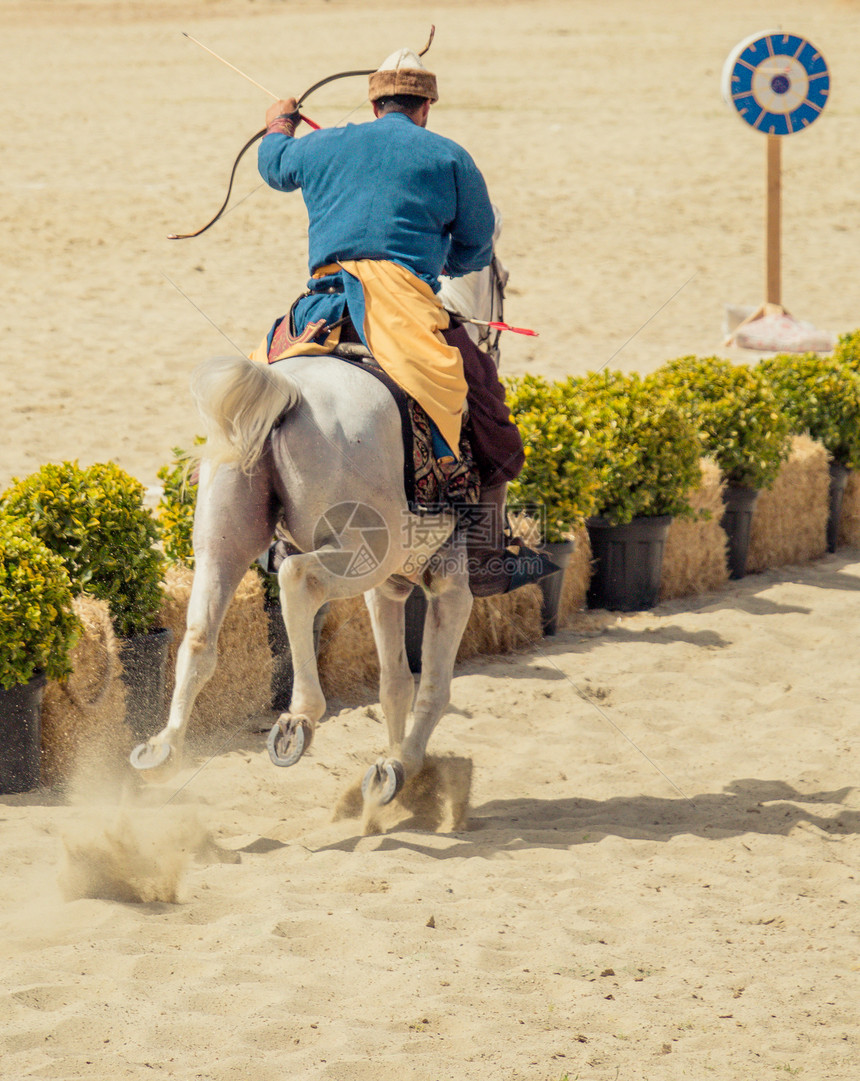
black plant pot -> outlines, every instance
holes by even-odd
[[[427,608],[426,596],[422,587],[417,584],[407,599],[405,605],[405,648],[410,671],[414,674],[420,673],[422,669],[422,663],[421,659],[422,651],[424,625]]]
[[[739,579],[745,576],[747,560],[754,510],[760,492],[756,489],[737,484],[728,484],[723,492],[724,512],[720,525],[727,535],[729,543],[728,554],[728,566],[731,579]]]
[[[593,571],[587,595],[587,607],[626,611],[637,611],[653,607],[659,596],[665,543],[672,517],[664,515],[652,517],[638,517],[624,525],[614,525],[602,518],[590,518],[586,523],[594,561]]]
[[[46,680],[44,674],[38,673],[27,683],[14,686],[7,690],[0,687],[0,794],[10,794],[31,791],[39,785],[40,769],[41,707]]]
[[[272,656],[273,664],[271,682],[271,708],[280,712],[288,710],[293,690],[294,676],[291,651],[279,601],[266,601],[264,606],[268,619],[268,642]],[[320,608],[315,617],[313,626],[315,654],[318,653],[322,627],[329,608],[327,603]]]
[[[560,569],[539,580],[538,584],[542,593],[541,615],[543,634],[547,636],[553,636],[557,633],[559,609],[562,595],[565,572],[575,546],[573,539],[556,542],[546,542],[543,546],[543,550]]]
[[[850,470],[845,466],[836,462],[832,462],[829,467],[830,476],[829,495],[829,511],[826,536],[828,552],[834,553],[837,547],[843,500],[845,490]]]
[[[136,740],[145,740],[160,730],[165,720],[167,703],[166,698],[166,670],[172,631],[167,628],[157,628],[147,633],[119,638],[119,655],[122,666],[122,678],[127,690],[125,719]]]

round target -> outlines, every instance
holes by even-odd
[[[767,134],[787,135],[804,129],[816,120],[827,103],[830,86],[830,76],[823,56],[811,43],[797,35],[772,31],[752,35],[737,46],[728,57],[723,69],[722,84],[723,97],[749,125]]]

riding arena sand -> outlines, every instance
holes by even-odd
[[[87,631],[70,685],[46,692],[45,786],[0,799],[0,1071],[3,1081],[172,1078],[182,1081],[651,1081],[769,1079],[855,1081],[860,1061],[858,1002],[860,491],[850,488],[841,547],[823,554],[820,518],[806,523],[803,508],[821,504],[828,466],[821,446],[798,439],[776,489],[760,497],[747,577],[728,583],[719,534],[674,523],[662,602],[641,614],[584,613],[552,639],[522,634],[540,602],[529,590],[469,629],[425,776],[396,807],[364,809],[356,783],[386,742],[361,602],[330,621],[321,645],[331,709],[303,760],[289,770],[271,765],[260,729],[271,721],[258,675],[268,660],[264,623],[241,614],[260,586],[244,582],[215,678],[198,710],[219,723],[191,725],[187,757],[175,775],[148,780],[130,772],[115,641],[103,606],[79,601]],[[235,152],[262,125],[268,97],[186,39],[188,32],[277,94],[296,94],[331,72],[372,67],[403,44],[418,50],[437,26],[429,56],[442,92],[429,124],[472,152],[504,217],[498,254],[511,273],[505,318],[541,335],[503,339],[503,371],[560,377],[605,366],[644,373],[677,356],[717,354],[754,363],[759,355],[723,345],[725,308],[764,300],[765,143],[721,102],[720,69],[733,46],[752,33],[782,27],[820,47],[832,70],[832,99],[820,120],[783,146],[783,304],[834,336],[860,327],[858,153],[860,142],[860,2],[596,0],[366,0],[1,0],[0,37],[4,94],[0,285],[3,298],[0,488],[52,460],[115,461],[152,489],[174,446],[190,448],[199,429],[188,387],[192,367],[210,355],[250,350],[305,285],[306,221],[301,200],[265,189],[249,155],[239,168],[231,212],[196,241],[166,238],[201,226],[220,205]],[[362,79],[344,79],[310,97],[305,111],[321,125],[368,118]],[[177,571],[165,618],[179,635],[189,580]],[[705,462],[699,505],[718,512],[721,477]],[[567,605],[583,603],[583,545]]]

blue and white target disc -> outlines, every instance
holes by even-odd
[[[772,31],[752,35],[737,45],[725,62],[722,77],[722,92],[724,98],[750,126],[768,134],[787,135],[804,129],[817,119],[827,103],[830,87],[830,76],[822,54],[810,43],[798,35]]]

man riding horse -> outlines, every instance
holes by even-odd
[[[443,474],[457,467],[465,407],[468,402],[468,432],[481,483],[478,511],[467,534],[471,591],[479,597],[504,592],[541,577],[554,567],[521,546],[516,554],[504,545],[506,483],[518,475],[525,461],[521,439],[510,417],[493,360],[474,345],[462,325],[452,320],[438,297],[439,275],[460,276],[487,267],[493,256],[494,214],[484,180],[469,154],[457,144],[426,129],[430,106],[438,100],[436,78],[413,51],[401,48],[368,78],[375,122],[316,131],[299,140],[294,133],[301,118],[294,97],[273,103],[266,115],[267,129],[258,151],[259,173],[270,186],[286,193],[300,188],[309,214],[309,264],[312,278],[288,315],[276,323],[254,358],[271,363],[292,356],[330,353],[342,342],[362,342],[385,373],[422,407],[430,419],[434,451]]]

